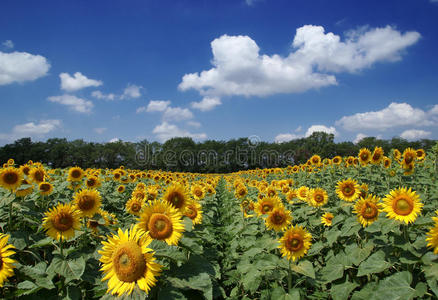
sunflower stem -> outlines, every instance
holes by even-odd
[[[291,260],[289,260],[288,276],[288,293],[290,294],[292,287],[292,273],[291,264]]]
[[[12,201],[9,205],[9,224],[8,228],[9,226],[8,230],[11,231],[12,231],[12,215],[13,205]]]
[[[61,234],[60,243],[60,252],[63,259],[65,259],[63,251],[63,239]]]

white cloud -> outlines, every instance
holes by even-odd
[[[435,116],[438,115],[438,106],[434,106],[428,113],[418,108],[414,108],[410,105],[406,103],[399,103],[393,102],[387,107],[381,110],[355,114],[350,116],[345,116],[336,122],[336,126],[341,126],[345,129],[351,131],[355,131],[367,129],[382,130],[404,126],[428,126],[433,125]]]
[[[106,128],[102,128],[104,127],[100,128],[94,128],[94,131],[98,134],[102,134],[108,129]]]
[[[109,140],[109,143],[115,143],[120,141],[120,139],[118,138],[111,138],[113,139]]]
[[[354,139],[353,143],[356,144],[362,140],[364,138],[368,137],[367,135],[360,133],[359,132],[356,136],[355,141]]]
[[[11,40],[7,40],[3,42],[2,45],[7,48],[10,49],[14,48],[14,44]]]
[[[139,107],[136,109],[136,113],[139,114],[140,113],[147,112],[147,107],[143,106],[141,107]]]
[[[205,97],[199,102],[192,102],[191,105],[192,108],[201,110],[202,111],[208,111],[213,109],[217,106],[222,104],[221,100],[217,97]]]
[[[294,139],[298,139],[303,137],[302,136],[291,133],[282,133],[284,134],[279,134],[275,137],[274,141],[277,143],[281,143],[290,141]]]
[[[305,137],[309,137],[310,136],[315,132],[324,132],[330,134],[334,134],[336,137],[338,134],[335,128],[333,127],[327,127],[323,125],[313,125],[309,127],[305,134]]]
[[[168,122],[164,121],[162,124],[158,125],[153,129],[153,133],[155,134],[159,141],[163,142],[171,138],[176,137],[190,137],[196,140],[201,140],[206,138],[208,136],[204,133],[192,133],[186,130],[181,129],[175,125],[173,124],[169,124]]]
[[[58,96],[54,96],[48,97],[48,100],[52,102],[61,104],[65,105],[74,111],[81,113],[90,113],[93,107],[94,106],[92,102],[72,95],[64,94],[65,95]]]
[[[199,128],[201,127],[201,123],[194,121],[188,121],[187,124],[188,125],[195,128]]]
[[[45,76],[50,68],[50,64],[45,57],[38,55],[34,55],[24,52],[16,52],[8,53],[0,52],[0,85],[4,85],[9,84],[15,82],[19,82],[32,81]]]
[[[170,104],[172,102],[168,101],[158,100],[153,100],[149,102],[149,103],[146,110],[148,112],[161,112],[166,110]]]
[[[189,109],[185,108],[175,107],[168,107],[164,112],[163,116],[163,120],[166,121],[181,121],[188,120],[193,118],[193,114],[192,113]]]
[[[43,136],[57,129],[61,126],[61,120],[50,119],[48,120],[42,120],[38,123],[33,122],[29,122],[24,124],[20,124],[13,127],[13,128],[10,134],[0,133],[0,139],[5,140],[14,140],[25,137]]]
[[[139,91],[144,87],[135,85],[128,84],[123,93],[120,97],[120,99],[127,99],[134,98],[138,98],[141,96],[141,92]]]
[[[346,72],[357,72],[378,62],[391,62],[401,59],[401,54],[404,49],[418,41],[420,34],[416,32],[401,33],[390,26],[382,28],[376,28],[365,31],[361,30],[350,32],[349,36],[342,42],[340,36],[330,33],[325,33],[322,26],[306,25],[297,29],[292,45],[291,51],[286,58],[276,54],[270,55],[260,54],[258,44],[248,36],[232,36],[224,35],[212,41],[211,45],[213,56],[213,68],[200,72],[185,74],[178,88],[183,91],[193,89],[198,90],[202,96],[216,97],[236,95],[247,96],[265,96],[280,93],[296,93],[337,84],[336,77],[329,73]]]
[[[402,138],[409,140],[417,140],[429,137],[431,134],[431,132],[422,130],[410,129],[411,130],[406,130],[399,136]]]
[[[103,82],[99,80],[90,79],[88,78],[80,72],[75,72],[72,77],[67,73],[60,73],[59,76],[61,80],[61,89],[69,92],[78,90],[89,87],[96,87],[100,86],[104,83]]]
[[[298,126],[295,130],[295,132],[300,132],[302,130],[302,126]]]
[[[115,94],[111,93],[107,94],[103,94],[101,91],[97,90],[91,93],[92,96],[98,99],[105,100],[111,100],[109,101],[115,100],[116,96]]]

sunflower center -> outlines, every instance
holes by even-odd
[[[268,213],[266,212],[270,212],[273,208],[272,205],[268,204],[264,204],[262,207],[263,212]]]
[[[343,194],[348,197],[353,195],[355,191],[354,187],[349,184],[347,186],[346,184],[342,190]]]
[[[413,155],[406,155],[406,157],[404,159],[406,164],[408,164],[412,163],[413,159]]]
[[[6,173],[4,177],[4,181],[8,184],[13,184],[17,183],[18,179],[18,175],[14,172],[10,172]]]
[[[43,172],[39,170],[35,172],[34,177],[36,181],[40,182],[44,181],[44,172]]]
[[[78,170],[74,170],[71,172],[71,176],[74,178],[79,178],[81,176],[81,172]]]
[[[95,204],[95,199],[93,196],[89,195],[83,195],[78,202],[78,204],[79,208],[83,211],[85,211],[89,210],[93,208]]]
[[[198,197],[202,196],[202,191],[198,189],[195,191],[195,195]]]
[[[362,153],[364,154],[360,154],[362,155],[360,156],[362,161],[364,161],[368,160],[369,156],[367,153]]]
[[[315,202],[323,202],[324,198],[321,194],[316,194],[314,197]]]
[[[285,219],[285,217],[283,213],[279,212],[274,212],[274,213],[271,219],[272,223],[276,224],[277,225],[283,224]]]
[[[325,219],[329,221],[332,221],[333,217],[329,215],[330,216],[326,216]]]
[[[178,193],[172,193],[169,198],[169,201],[174,207],[178,209],[182,207],[184,203],[184,199],[183,196]]]
[[[154,213],[150,218],[148,225],[149,233],[152,238],[159,240],[167,239],[171,236],[173,232],[173,228],[172,223],[168,216],[165,215],[160,213]]]
[[[371,219],[375,218],[378,214],[378,210],[375,206],[368,203],[362,208],[362,210],[361,214],[363,218],[367,219]]]
[[[89,222],[89,226],[92,228],[97,228],[99,224],[98,221],[94,220],[90,220]]]
[[[48,184],[43,184],[40,186],[40,190],[44,192],[46,192],[50,190],[50,185]]]
[[[402,215],[408,215],[412,212],[413,208],[413,205],[411,200],[403,198],[400,198],[395,201],[395,205],[394,210],[397,214]]]
[[[142,252],[141,247],[137,245],[136,241],[129,241],[124,243],[123,243],[118,246],[113,257],[113,262],[114,270],[119,280],[125,282],[133,282],[137,280],[143,276],[146,270],[146,261]]]
[[[71,215],[67,213],[63,212],[59,212],[55,217],[53,223],[53,227],[59,231],[63,232],[68,230],[72,228],[73,224],[73,219]]]
[[[186,208],[186,213],[185,215],[191,219],[192,219],[196,218],[197,214],[197,210],[194,207],[190,206]]]
[[[131,206],[131,210],[134,212],[139,212],[141,208],[141,205],[137,204],[139,203],[135,203]]]
[[[296,251],[300,250],[303,246],[303,241],[302,237],[298,234],[295,234],[290,237],[288,242],[286,246],[290,251]]]
[[[96,182],[95,179],[91,178],[93,179],[88,179],[87,181],[87,185],[90,186],[94,186]]]

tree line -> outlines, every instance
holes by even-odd
[[[361,148],[365,147],[371,150],[376,146],[382,147],[387,155],[393,147],[402,151],[409,146],[416,149],[422,148],[427,151],[431,149],[437,141],[426,139],[410,142],[397,136],[387,141],[373,137],[366,137],[357,143],[347,142],[334,143],[334,135],[321,132],[314,132],[311,136],[280,143],[272,143],[260,141],[249,138],[242,138],[225,141],[208,140],[201,142],[196,142],[187,137],[173,138],[163,143],[143,141],[137,142],[125,142],[121,141],[106,143],[97,143],[80,140],[69,141],[64,138],[53,138],[46,141],[33,141],[29,138],[22,138],[0,148],[0,161],[4,163],[10,158],[14,159],[17,164],[26,164],[29,160],[41,162],[55,168],[63,168],[73,166],[79,166],[83,168],[117,168],[122,165],[127,168],[144,170],[157,169],[176,171],[207,173],[224,173],[257,168],[285,167],[289,165],[304,163],[314,154],[330,158],[338,155],[343,156],[356,155]]]

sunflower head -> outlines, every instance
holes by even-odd
[[[101,183],[98,177],[96,176],[89,176],[86,180],[86,184],[87,188],[91,189],[93,188],[97,188],[101,186]]]
[[[80,212],[82,217],[83,216],[92,217],[93,215],[99,211],[101,204],[101,198],[100,194],[97,190],[91,189],[85,189],[76,193],[74,197],[74,203],[76,207]]]
[[[184,225],[182,221],[182,215],[179,210],[166,202],[155,200],[144,208],[141,214],[137,225],[139,229],[147,233],[153,239],[166,241],[165,242],[170,245],[177,245],[184,231]]]
[[[359,196],[360,194],[360,188],[356,180],[350,178],[342,181],[339,181],[337,184],[336,192],[339,198],[343,200],[348,202],[352,202],[356,200]]]
[[[163,196],[164,201],[168,203],[177,209],[181,210],[183,212],[185,207],[188,203],[189,197],[186,190],[184,186],[178,183],[175,183],[168,187],[164,195]]]
[[[308,199],[309,197],[309,203],[311,206],[318,207],[325,205],[328,201],[328,195],[326,191],[324,189],[320,188],[310,189]]]
[[[141,198],[135,197],[131,197],[127,203],[126,204],[126,211],[130,214],[138,216],[140,215],[141,211],[144,206],[144,200]]]
[[[261,199],[259,199],[255,205],[254,210],[257,214],[259,216],[265,215],[271,212],[274,208],[282,206],[281,200],[279,197],[275,196],[276,197],[265,197]]]
[[[13,191],[17,189],[22,183],[23,178],[23,174],[21,170],[18,168],[12,167],[8,167],[6,168],[1,170],[0,173],[0,186],[1,186],[6,189]]]
[[[286,230],[289,225],[290,225],[292,218],[291,213],[290,211],[285,209],[285,208],[281,206],[273,209],[268,215],[265,220],[265,224],[267,228],[278,232]]]
[[[101,270],[105,275],[102,281],[108,280],[108,293],[115,295],[131,294],[136,285],[147,293],[156,283],[156,277],[160,275],[162,266],[155,262],[154,252],[148,247],[151,241],[148,236],[134,226],[129,229],[124,232],[119,228],[118,234],[108,238],[108,241],[102,241],[103,248],[97,252],[101,255],[100,261],[102,264]]]
[[[45,217],[43,220],[43,227],[47,230],[47,234],[51,237],[56,240],[66,240],[72,238],[74,235],[76,230],[80,229],[80,212],[75,209],[71,204],[58,204],[55,208],[49,209],[49,211],[45,213]]]
[[[426,153],[424,149],[417,149],[416,152],[416,157],[418,161],[423,161],[425,158],[426,157]]]
[[[406,148],[408,149],[405,149],[402,155],[402,166],[407,166],[411,164],[415,163],[416,157],[417,157],[417,153],[414,149],[410,148]]]
[[[371,163],[377,165],[381,163],[382,159],[383,159],[384,151],[382,148],[383,147],[375,147],[375,148],[372,154],[371,159]]]
[[[378,215],[382,210],[382,206],[379,202],[381,199],[373,195],[368,195],[367,197],[361,198],[355,203],[354,207],[353,212],[357,214],[358,221],[360,222],[363,227],[365,227],[371,224],[378,219]]]
[[[10,256],[14,254],[14,249],[16,248],[12,245],[7,243],[10,236],[2,233],[0,233],[0,287],[3,287],[5,281],[7,281],[7,278],[13,276],[14,272],[13,269],[16,267],[13,265],[16,261],[10,258]]]
[[[21,186],[15,191],[16,196],[20,197],[24,197],[32,193],[34,188],[34,187],[27,179],[23,179],[22,182]]]
[[[363,149],[360,149],[358,156],[359,161],[362,166],[365,166],[371,161],[372,157],[371,152],[370,150],[366,148],[361,148]]]
[[[193,184],[191,188],[191,193],[195,199],[200,200],[204,198],[205,196],[205,191],[204,187],[198,184]]]
[[[47,182],[41,182],[38,187],[41,195],[50,195],[53,191],[53,185],[51,183]]]
[[[122,193],[125,191],[125,185],[119,185],[117,188],[117,192]]]
[[[421,203],[418,194],[410,188],[397,188],[399,189],[392,190],[384,199],[383,209],[387,214],[388,217],[407,224],[412,223],[416,220],[417,216],[421,213],[421,210],[424,204]]]
[[[332,221],[334,217],[332,213],[328,212],[327,212],[323,214],[321,218],[321,223],[326,226],[332,226]]]
[[[433,217],[434,222],[434,226],[430,228],[427,234],[426,240],[427,244],[427,248],[428,247],[433,249],[434,254],[438,254],[438,219],[437,217]]]
[[[392,162],[390,158],[386,156],[384,156],[383,159],[383,165],[387,170],[390,167]]]
[[[70,181],[74,182],[81,181],[85,174],[85,173],[82,169],[82,168],[75,166],[77,167],[74,167],[70,168],[68,172],[68,176],[67,180]]]
[[[192,220],[193,225],[197,224],[201,224],[202,220],[202,208],[198,201],[194,200],[191,200],[187,205],[184,212],[184,215]]]
[[[301,200],[305,201],[307,200],[307,196],[309,191],[309,188],[306,186],[302,186],[297,189],[297,197]]]
[[[283,257],[284,256],[289,260],[295,261],[299,259],[304,256],[307,252],[311,245],[311,241],[312,237],[311,235],[307,230],[300,226],[293,226],[286,231],[279,241],[280,245],[279,247]]]

